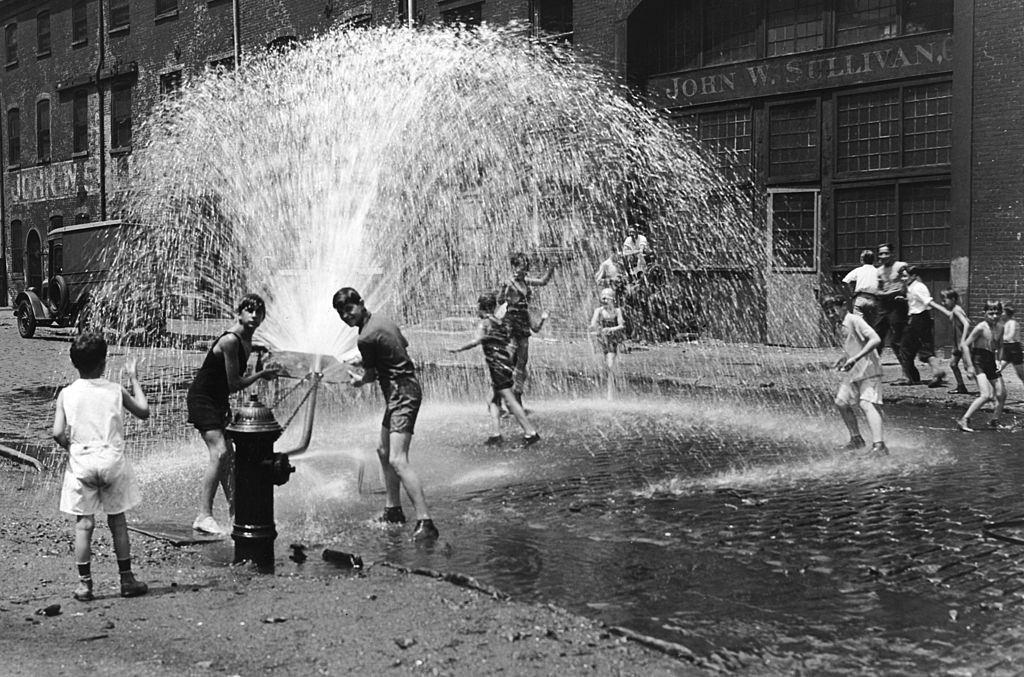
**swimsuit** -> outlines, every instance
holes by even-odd
[[[1001,378],[1000,372],[998,371],[994,352],[990,350],[982,348],[974,348],[971,352],[972,358],[976,373],[982,373],[991,381]]]
[[[232,334],[239,338],[241,345],[238,354],[237,370],[240,377],[245,371],[248,354],[240,337],[236,332],[227,331],[220,335],[210,348],[201,366],[188,390],[186,400],[188,415],[187,421],[191,423],[201,432],[223,429],[230,418],[229,389],[223,353],[215,353],[214,349],[225,335]]]

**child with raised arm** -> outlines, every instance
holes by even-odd
[[[962,346],[967,337],[970,327],[970,321],[959,302],[959,293],[952,289],[945,289],[940,294],[944,313],[950,320],[953,327],[954,343],[949,367],[956,381],[956,388],[949,391],[950,394],[969,394],[958,366],[963,359],[963,351]]]
[[[136,580],[131,570],[130,545],[124,512],[141,501],[136,479],[124,452],[123,408],[142,420],[149,417],[149,405],[137,376],[135,360],[128,360],[125,368],[132,390],[105,379],[107,343],[99,332],[86,331],[75,338],[70,349],[71,360],[80,377],[61,391],[57,398],[52,434],[55,441],[69,452],[60,499],[60,511],[76,516],[74,551],[80,581],[72,596],[81,602],[94,599],[91,572],[91,546],[96,513],[102,510],[107,516],[120,575],[120,593],[124,598],[142,595],[149,591],[146,584]]]
[[[526,446],[540,441],[540,436],[529,420],[525,411],[516,398],[513,389],[513,374],[512,359],[508,351],[509,333],[503,321],[495,315],[498,307],[495,293],[486,293],[479,296],[477,313],[481,321],[478,325],[473,340],[461,346],[447,349],[453,354],[481,345],[492,383],[492,395],[488,402],[488,410],[493,422],[492,433],[484,443],[490,445],[500,444],[503,440],[500,426],[502,401],[520,425],[524,433],[523,441]],[[546,318],[546,312],[540,323]],[[539,325],[534,331],[539,331]]]
[[[835,403],[850,434],[850,441],[840,450],[856,450],[865,446],[865,442],[860,433],[854,408],[858,404],[867,420],[872,436],[872,452],[878,454],[888,454],[888,449],[884,441],[882,418],[878,407],[882,404],[881,385],[882,370],[877,348],[882,340],[875,331],[861,316],[850,313],[842,296],[828,296],[821,303],[827,317],[836,323],[846,356],[839,359],[835,368],[845,374],[836,396]]]
[[[963,417],[956,421],[957,428],[964,432],[976,432],[970,426],[970,417],[988,402],[994,403],[993,417],[988,424],[990,428],[1000,428],[999,419],[1005,404],[1006,396],[1005,388],[1001,375],[1005,362],[997,363],[1000,342],[999,323],[1003,305],[997,301],[986,301],[984,307],[984,321],[975,326],[963,343],[963,352],[968,376],[976,379],[979,386],[979,395],[971,404]]]
[[[616,363],[620,345],[625,339],[625,322],[622,309],[615,304],[615,292],[610,288],[604,288],[600,294],[601,306],[595,309],[590,322],[589,329],[594,338],[596,349],[603,355],[607,386],[607,392],[606,396],[608,400],[614,399],[616,387],[615,381]]]
[[[1003,307],[1002,355],[1005,363],[1012,365],[1019,379],[1024,383],[1024,352],[1021,345],[1019,324],[1014,317],[1015,309],[1010,303],[1005,303]]]

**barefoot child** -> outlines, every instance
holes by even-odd
[[[607,385],[607,400],[613,400],[615,393],[615,373],[616,363],[619,347],[625,338],[625,322],[621,308],[615,305],[615,292],[610,288],[604,288],[600,294],[601,306],[595,309],[589,327],[590,331],[594,336],[596,347],[604,357],[604,363]]]
[[[999,428],[999,419],[1005,403],[1006,393],[1001,373],[1005,361],[998,364],[996,357],[999,353],[1000,334],[998,325],[1002,311],[1002,304],[997,301],[986,301],[984,307],[984,321],[975,326],[963,343],[964,360],[969,377],[976,378],[979,388],[979,396],[972,402],[964,416],[956,421],[957,428],[964,432],[975,432],[970,426],[970,417],[989,401],[994,403],[993,416],[988,425],[993,428]]]
[[[945,315],[950,319],[953,326],[954,344],[952,351],[952,358],[949,366],[957,384],[956,388],[949,391],[950,394],[968,394],[959,366],[963,358],[962,344],[966,340],[970,327],[970,321],[959,302],[959,293],[952,289],[945,289],[940,294]]]
[[[96,512],[106,512],[120,574],[120,592],[123,597],[140,596],[148,591],[147,585],[136,580],[131,570],[130,544],[124,511],[140,503],[138,484],[123,451],[124,443],[123,407],[141,420],[149,417],[149,405],[138,379],[135,360],[128,360],[125,370],[131,384],[132,392],[104,378],[108,345],[98,332],[87,331],[75,338],[69,353],[80,377],[61,391],[57,398],[52,434],[55,441],[69,452],[60,501],[60,511],[76,516],[74,550],[80,582],[73,592],[75,600],[90,601],[94,598],[91,572],[91,545]]]
[[[842,296],[830,296],[823,299],[822,306],[827,317],[837,324],[846,355],[837,361],[836,368],[845,374],[836,396],[835,403],[850,433],[850,441],[840,449],[853,450],[865,447],[865,442],[860,433],[854,406],[859,405],[867,420],[872,436],[872,453],[888,454],[888,449],[883,439],[883,430],[881,414],[878,408],[882,403],[881,388],[881,365],[877,348],[882,341],[873,328],[860,316],[850,313]]]
[[[1002,352],[1004,363],[1012,365],[1019,379],[1024,383],[1024,355],[1020,340],[1020,326],[1014,317],[1015,309],[1010,303],[1003,304],[1003,319]]]
[[[524,409],[515,396],[513,389],[513,373],[512,360],[508,351],[509,337],[508,329],[502,321],[495,316],[497,307],[496,294],[486,293],[479,296],[477,313],[481,320],[477,328],[474,339],[462,346],[448,349],[453,354],[481,345],[483,349],[485,359],[490,375],[493,392],[488,402],[488,410],[492,419],[492,433],[484,443],[488,445],[500,444],[503,440],[500,426],[502,401],[524,431],[523,443],[528,446],[541,440],[539,434],[530,422]]]

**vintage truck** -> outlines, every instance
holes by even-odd
[[[115,244],[119,231],[124,227],[119,219],[70,225],[52,230],[47,236],[47,256],[49,276],[40,289],[32,287],[18,293],[13,305],[20,337],[31,338],[39,326],[67,327],[84,324],[90,296],[104,280],[115,252]]]

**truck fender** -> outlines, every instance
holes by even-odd
[[[37,322],[48,322],[52,320],[51,314],[45,306],[40,298],[34,291],[29,290],[25,290],[18,293],[14,301],[13,306],[16,314],[18,309],[23,301],[28,301],[32,309],[35,318]]]

